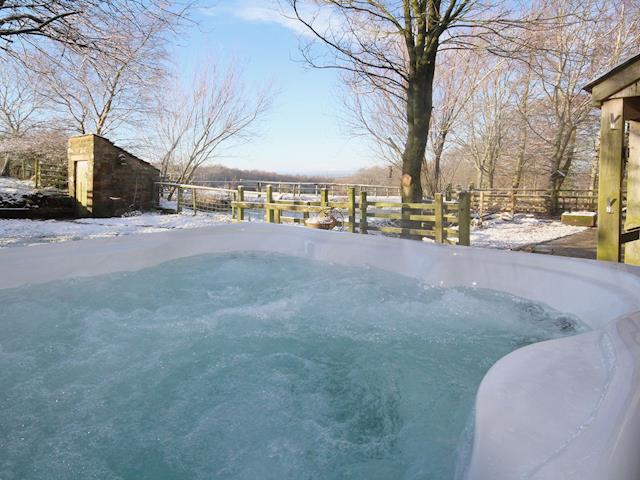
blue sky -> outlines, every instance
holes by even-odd
[[[273,106],[259,127],[260,136],[250,143],[236,147],[219,162],[232,167],[261,169],[280,172],[329,173],[352,171],[360,167],[373,165],[376,161],[365,139],[351,137],[341,117],[340,89],[337,71],[311,69],[302,62],[298,47],[301,26],[279,14],[275,5],[269,0],[218,0],[210,7],[197,13],[196,18],[201,28],[192,28],[176,50],[176,63],[186,71],[194,62],[215,61],[220,65],[240,61],[247,86],[258,86],[271,81],[277,91]]]

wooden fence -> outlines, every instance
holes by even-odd
[[[498,212],[523,213],[532,213],[549,214],[553,212],[574,211],[593,211],[597,209],[597,191],[586,189],[568,189],[560,190],[556,199],[552,196],[549,190],[543,189],[472,189],[470,193],[471,209],[481,216],[486,214]],[[453,191],[449,194],[451,198],[456,198],[457,193]]]
[[[329,189],[321,189],[319,201],[297,200],[275,200],[273,196],[273,187],[267,185],[264,199],[257,197],[252,201],[245,197],[248,192],[255,195],[256,191],[245,191],[244,187],[239,186],[232,204],[233,208],[233,218],[237,221],[242,221],[261,218],[270,223],[293,223],[304,224],[310,215],[329,212],[337,217],[337,226],[349,232],[366,234],[374,231],[410,238],[427,237],[438,243],[446,243],[464,245],[470,245],[470,196],[465,192],[458,192],[456,201],[445,201],[443,194],[436,194],[435,198],[421,203],[407,203],[387,201],[369,201],[367,191],[361,191],[357,196],[355,187],[348,187],[345,201],[330,200]],[[262,212],[258,217],[247,214],[255,211]]]
[[[68,175],[67,164],[62,164],[44,161],[37,159],[22,159],[18,161],[12,161],[8,168],[10,176],[24,180],[33,180],[35,188],[53,187],[64,190],[68,188],[67,179]]]

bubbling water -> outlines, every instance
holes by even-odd
[[[457,444],[465,427],[480,379],[496,360],[521,346],[586,330],[580,322],[541,305],[501,293],[478,289],[432,288],[405,277],[367,268],[348,268],[275,254],[244,253],[191,257],[136,271],[0,291],[0,479],[344,479],[445,479],[454,477]]]

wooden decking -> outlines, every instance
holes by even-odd
[[[557,239],[519,248],[519,250],[537,253],[591,259],[596,259],[597,235],[597,228],[591,228],[584,231]]]

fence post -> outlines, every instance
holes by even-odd
[[[197,190],[194,188],[192,188],[192,201],[193,215],[195,216],[197,212]]]
[[[360,234],[367,234],[367,191],[361,191],[360,196]]]
[[[482,218],[484,214],[484,191],[480,191],[479,198],[479,206],[478,208],[480,220],[482,221]]]
[[[242,185],[239,185],[237,189],[237,199],[239,203],[244,202],[244,189]],[[244,221],[244,207],[238,205],[236,211],[237,209],[237,220],[240,221]]]
[[[514,189],[512,188],[510,192],[510,209],[512,216],[515,215],[516,211],[516,194]]]
[[[349,232],[354,233],[356,232],[356,191],[355,187],[348,187],[347,196],[348,196],[349,224]]]
[[[281,222],[281,210],[277,208],[275,209],[274,210],[274,222],[278,224],[282,223]]]
[[[40,161],[39,159],[35,159],[35,166],[34,164],[35,171],[35,175],[34,173],[35,178],[34,182],[35,184],[35,188],[39,188],[41,183],[41,174]]]
[[[182,209],[182,197],[183,193],[181,187],[177,186],[176,199],[176,213],[181,213]]]
[[[462,190],[458,195],[458,245],[470,246],[470,193]]]
[[[446,185],[445,192],[445,197],[446,201],[451,201],[452,195],[452,184],[450,183]]]
[[[445,234],[444,233],[444,212],[443,197],[442,193],[436,193],[434,197],[435,197],[435,241],[438,243],[444,243]]]
[[[270,223],[274,223],[274,209],[268,206],[266,206],[265,214],[265,218],[266,222]],[[272,185],[267,185],[266,190],[266,203],[269,204],[273,203],[273,189]]]
[[[321,206],[326,207],[328,206],[328,203],[329,193],[327,188],[323,188],[321,191],[320,198]]]

